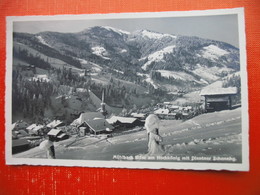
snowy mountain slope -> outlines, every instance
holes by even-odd
[[[121,35],[125,34],[128,35],[131,33],[126,31],[125,31],[111,27],[107,26],[102,27],[108,30],[113,31]]]
[[[36,36],[36,37],[39,41],[41,43],[50,47],[52,46],[50,45],[45,41],[43,37],[39,35],[40,36]]]
[[[212,45],[208,45],[210,46],[203,47],[203,51],[204,49],[202,56],[205,58],[207,58],[214,61],[215,60],[222,56],[229,54],[229,52],[219,48],[218,46]]]
[[[104,47],[97,46],[95,47],[90,48],[92,49],[92,53],[105,59],[109,60],[111,58],[105,57],[109,54],[108,53]]]
[[[161,73],[161,76],[168,78],[170,78],[179,79],[185,81],[195,81],[196,79],[195,77],[185,72],[181,71],[176,71],[162,70],[158,70],[156,71]]]
[[[149,30],[144,30],[142,31],[141,32],[141,36],[146,37],[150,39],[161,39],[166,37],[170,37],[175,39],[178,37],[173,35],[168,34],[164,34],[155,32],[147,31]]]
[[[165,62],[164,57],[164,55],[172,53],[174,48],[176,47],[174,46],[169,46],[161,50],[155,52],[151,54],[146,57],[141,58],[140,61],[144,60],[148,60],[142,67],[143,70],[147,70],[147,66],[148,66],[153,62]]]
[[[234,72],[234,70],[230,68],[226,67],[215,67],[217,66],[212,67],[208,67],[204,65],[197,64],[195,70],[193,70],[193,73],[200,76],[203,79],[211,83],[212,82],[217,80],[223,76],[220,74],[225,74],[223,73],[229,74]]]
[[[229,75],[219,79],[201,88],[201,90],[200,90],[198,90],[191,92],[187,93],[181,97],[177,99],[172,103],[177,104],[182,104],[194,102],[195,103],[199,103],[205,100],[204,99],[200,94],[201,91],[202,90],[204,90],[216,88],[222,88],[225,82],[226,82],[233,77],[240,77],[240,72],[234,72],[236,73],[229,74]]]
[[[191,85],[193,81],[202,86],[215,81],[229,74],[231,74],[240,70],[239,57],[239,49],[236,48],[226,43],[194,37],[166,34],[155,32],[148,30],[138,30],[134,32],[128,32],[111,27],[94,26],[77,33],[42,32],[37,34],[14,33],[14,44],[21,43],[32,49],[36,50],[43,55],[58,59],[63,61],[67,64],[79,68],[87,68],[91,71],[97,73],[104,69],[111,72],[116,75],[115,73],[121,74],[120,80],[124,76],[129,81],[135,82],[140,79],[158,87],[163,84],[147,76],[144,78],[139,74],[149,75],[152,71],[156,71],[160,72],[162,77],[170,77],[184,81],[187,85]]]

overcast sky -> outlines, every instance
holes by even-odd
[[[157,18],[142,18],[136,19],[137,18],[126,19],[104,19],[88,20],[75,20],[35,21],[30,21],[14,22],[14,32],[20,32],[37,33],[45,31],[68,32],[79,32],[89,27],[98,26],[109,26],[123,30],[127,31],[132,32],[136,30],[144,30],[144,29],[158,32],[179,35],[197,36],[203,38],[221,41],[228,43],[234,46],[238,47],[239,43],[238,26],[238,19],[236,14],[232,15],[204,16],[181,17]]]

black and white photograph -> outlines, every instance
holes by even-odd
[[[29,165],[73,166],[94,167],[168,169],[215,170],[249,171],[248,116],[245,26],[243,7],[233,9],[175,12],[99,14],[85,15],[27,16],[7,16],[6,107],[6,163],[10,165],[24,164]]]

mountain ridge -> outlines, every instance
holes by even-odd
[[[201,79],[209,83],[226,75],[240,70],[239,61],[239,50],[233,46],[223,42],[191,36],[193,37],[178,35],[166,34],[145,29],[132,32],[125,31],[111,27],[103,26],[94,26],[86,29],[77,33],[65,33],[45,31],[36,34],[22,33],[14,33],[14,42],[22,43],[50,57],[55,57],[70,65],[80,68],[87,68],[80,59],[95,64],[107,70],[113,74],[113,70],[125,73],[127,72],[137,76],[137,73],[145,74],[147,79],[147,75],[150,75],[152,71],[168,71],[186,73],[193,77],[196,83],[202,85]],[[165,74],[160,76],[165,78]],[[178,79],[173,76],[172,79]]]

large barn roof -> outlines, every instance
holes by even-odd
[[[212,95],[233,95],[237,94],[237,88],[235,87],[230,87],[226,88],[205,88],[201,90],[200,94],[201,96]]]
[[[85,112],[87,113],[82,113],[79,118],[79,122],[80,124],[84,122],[96,119],[104,119],[104,115],[103,117],[102,113],[98,112]]]
[[[95,119],[97,120],[92,120],[84,122],[88,125],[88,126],[96,132],[112,130],[114,127],[108,123],[105,119]]]

